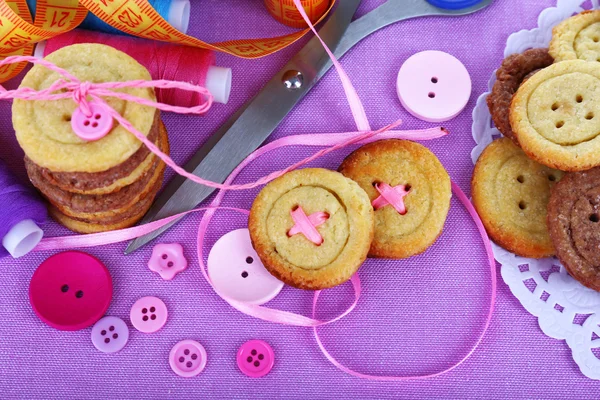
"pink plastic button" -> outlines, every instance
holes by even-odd
[[[203,346],[198,342],[191,340],[184,340],[177,343],[172,349],[169,356],[169,363],[173,371],[178,375],[182,377],[192,377],[198,375],[205,368],[207,361],[207,354]]]
[[[397,92],[401,102],[405,109],[417,118],[430,122],[442,122],[453,118],[463,110],[469,99],[471,92],[471,81],[468,71],[460,61],[452,55],[439,51],[425,51],[413,55],[404,62],[398,74],[397,81]]]
[[[274,364],[274,353],[270,345],[261,340],[250,340],[242,345],[238,351],[237,356],[237,364],[242,373],[250,377],[262,377],[270,372]]]
[[[120,351],[127,343],[129,336],[129,330],[125,322],[119,318],[111,316],[107,316],[97,322],[92,329],[91,336],[93,345],[100,351],[106,353],[112,353]]]
[[[248,229],[239,229],[228,233],[223,236],[215,243],[210,252],[207,261],[208,274],[216,291],[222,296],[239,301],[258,305],[266,303],[275,297],[282,289],[283,283],[271,275],[265,268],[252,246]]]
[[[132,307],[130,313],[131,324],[138,330],[144,333],[152,333],[161,329],[166,322],[168,313],[165,303],[159,298],[151,296],[147,296],[136,301]]]
[[[148,264],[149,269],[159,274],[164,280],[172,280],[176,274],[186,269],[188,265],[188,262],[183,253],[183,248],[180,244],[174,243],[168,244],[159,244],[155,246]]]
[[[113,124],[113,120],[105,106],[101,104],[93,102],[89,103],[92,114],[87,117],[79,107],[72,113],[71,123],[74,133],[80,138],[87,141],[93,141],[98,140],[107,135],[112,128]]]
[[[77,251],[67,251],[50,257],[40,264],[31,279],[29,290],[30,303],[33,309],[40,319],[52,327],[61,330],[75,331],[91,326],[103,316],[108,308],[112,297],[112,282],[110,274],[106,268],[100,261],[88,254]]]

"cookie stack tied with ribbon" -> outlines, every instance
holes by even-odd
[[[136,223],[149,208],[162,183],[165,164],[151,152],[132,134],[112,119],[104,106],[89,101],[89,109],[80,106],[70,98],[56,100],[13,100],[13,124],[18,141],[25,153],[25,163],[30,180],[49,202],[51,215],[69,229],[83,233],[100,232],[128,227]],[[47,56],[47,60],[64,69],[84,83],[120,82],[152,79],[147,70],[128,55],[108,46],[96,44],[78,44],[63,48]],[[160,110],[134,102],[106,96],[103,100],[168,155],[169,147],[167,132],[160,118]],[[62,78],[60,74],[37,64],[26,75],[20,85],[39,91],[47,88]],[[117,90],[150,101],[156,101],[154,88],[127,87]]]
[[[476,164],[472,182],[473,201],[489,234],[497,244],[520,256],[537,258],[555,255],[574,278],[590,288],[600,289],[600,10],[583,12],[567,19],[554,28],[549,50],[541,49],[526,50],[523,54],[509,56],[497,72],[497,80],[488,99],[490,112],[498,130],[507,137],[493,142],[483,151]]]

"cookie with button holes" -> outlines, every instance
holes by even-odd
[[[450,178],[440,161],[430,150],[419,144],[408,140],[389,139],[374,142],[361,147],[349,155],[342,163],[339,170],[343,175],[355,181],[367,194],[374,210],[375,220],[374,238],[369,253],[370,257],[401,259],[422,253],[432,245],[442,232],[450,206],[451,192]]]
[[[542,165],[528,158],[526,154],[508,138],[499,138],[486,147],[476,163],[471,183],[473,203],[491,239],[502,247],[520,256],[534,258],[541,258],[554,255],[555,250],[549,235],[546,223],[547,209],[551,188],[563,177],[563,172]]]

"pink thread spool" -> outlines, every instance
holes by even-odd
[[[40,59],[59,49],[73,44],[86,43],[96,43],[108,45],[126,53],[148,69],[154,80],[162,79],[186,82],[206,87],[214,97],[215,102],[226,104],[229,99],[232,76],[231,69],[215,66],[215,57],[213,52],[209,50],[181,46],[131,37],[113,35],[91,31],[77,29],[57,36],[47,41],[39,43],[36,47],[34,55]],[[158,101],[167,104],[188,107],[199,103],[198,94],[175,89],[157,89]]]

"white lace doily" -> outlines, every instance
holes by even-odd
[[[585,287],[569,276],[556,258],[532,259],[517,256],[493,244],[495,259],[501,264],[501,273],[503,280],[528,312],[537,317],[540,328],[549,337],[564,340],[571,349],[573,358],[584,375],[592,379],[600,380],[600,293]],[[599,0],[557,0],[557,6],[546,9],[539,15],[537,28],[530,30],[522,30],[509,36],[504,53],[505,57],[511,54],[520,53],[530,48],[547,47],[549,43],[553,26],[572,15],[591,8],[599,8]],[[485,100],[495,80],[495,70],[488,84],[488,91],[480,96],[473,111],[472,134],[476,144],[472,152],[472,159],[474,163],[487,145],[500,134],[494,126]]]

